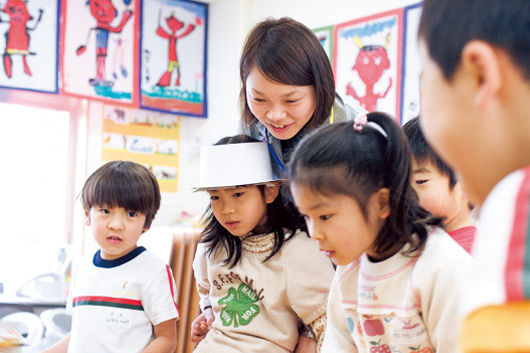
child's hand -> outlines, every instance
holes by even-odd
[[[203,340],[210,329],[214,319],[213,311],[211,307],[208,307],[193,321],[191,329],[192,330],[191,337],[191,341],[196,344]]]
[[[313,339],[308,337],[300,336],[297,343],[294,353],[313,353],[317,352],[317,341]]]

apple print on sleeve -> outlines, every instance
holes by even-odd
[[[364,332],[369,336],[373,336],[384,335],[385,331],[383,323],[378,319],[374,319],[373,316],[363,315],[365,319],[364,324],[363,322]]]

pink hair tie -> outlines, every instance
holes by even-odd
[[[361,115],[360,115],[355,118],[354,121],[353,127],[355,131],[362,131],[364,127],[367,123],[367,115],[365,114]]]

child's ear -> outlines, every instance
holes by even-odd
[[[462,51],[462,67],[470,76],[474,81],[475,88],[473,104],[479,108],[483,108],[486,104],[490,103],[497,94],[502,84],[501,64],[499,60],[499,52],[489,44],[483,41],[477,40],[473,40],[466,44]]]
[[[381,219],[385,219],[389,216],[390,212],[390,208],[389,201],[390,190],[387,188],[381,188],[373,195],[375,204],[378,218]]]
[[[90,224],[90,217],[89,212],[85,210],[85,222],[86,226],[90,226],[91,222]]]
[[[279,193],[280,187],[280,183],[278,182],[269,182],[265,187],[265,199],[267,204],[271,203],[275,200]]]

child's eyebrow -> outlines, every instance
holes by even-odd
[[[308,208],[308,210],[312,211],[315,210],[329,206],[329,204],[325,202],[320,202],[318,203],[313,205]]]
[[[423,173],[427,173],[431,172],[431,170],[425,167],[419,167],[421,168],[414,169],[413,172],[414,174]]]

